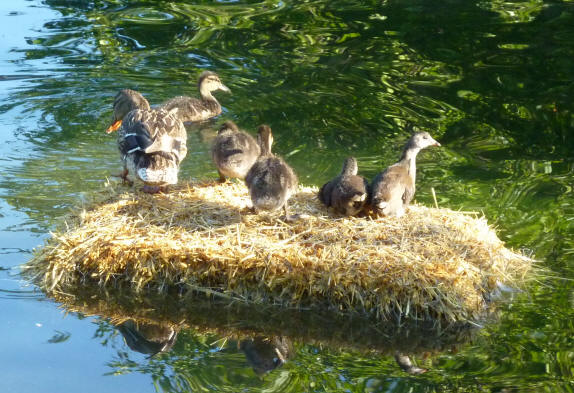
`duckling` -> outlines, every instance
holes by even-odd
[[[396,362],[400,367],[404,371],[410,374],[415,375],[419,375],[424,373],[429,370],[421,368],[413,364],[409,356],[405,354],[398,351],[395,351],[394,357]]]
[[[293,345],[289,338],[282,336],[278,336],[270,338],[262,336],[256,336],[253,338],[247,338],[240,341],[239,346],[240,350],[244,352],[246,359],[256,374],[262,376],[285,364],[289,359],[293,357]]]
[[[321,202],[328,207],[333,207],[337,213],[349,216],[353,216],[361,212],[367,201],[368,191],[368,182],[363,176],[357,176],[358,169],[357,160],[353,157],[349,157],[345,160],[341,174],[334,179],[324,184],[319,191],[318,195]]]
[[[168,111],[161,109],[157,110],[151,109],[147,100],[138,92],[128,89],[123,89],[115,96],[112,123],[105,132],[109,133],[118,130],[118,144],[124,166],[123,172],[120,176],[125,181],[129,181],[127,177],[128,172],[144,183],[143,192],[153,193],[164,191],[169,184],[176,184],[180,162],[185,158],[187,151],[186,143],[187,137],[185,127],[176,114],[176,110]]]
[[[265,210],[272,211],[284,208],[286,221],[292,221],[295,217],[290,216],[288,210],[288,198],[297,191],[298,179],[292,168],[279,157],[275,156],[271,151],[271,147],[273,142],[273,137],[270,127],[266,125],[261,125],[258,130],[258,141],[260,149],[260,155],[245,177],[245,181],[248,187],[255,212],[259,210]]]
[[[179,119],[183,122],[196,122],[203,121],[218,115],[222,112],[222,107],[212,94],[213,91],[219,90],[230,93],[230,89],[223,84],[216,73],[209,71],[205,71],[200,74],[198,85],[201,99],[185,96],[180,96],[172,98],[161,105],[160,108],[169,111],[175,108],[179,109],[177,112]]]
[[[123,336],[125,341],[129,348],[140,353],[149,355],[150,358],[159,353],[166,352],[171,350],[176,341],[178,332],[173,327],[157,323],[137,323],[133,320],[128,320],[116,326]]]
[[[245,178],[248,172],[259,156],[260,152],[260,148],[256,140],[246,132],[240,131],[235,123],[231,121],[226,121],[220,129],[212,147],[212,158],[217,167],[220,178],[220,182],[225,182],[227,177],[233,177],[241,179]]]
[[[373,181],[371,187],[372,194],[371,199],[371,206],[376,215],[394,216],[401,217],[405,212],[405,208],[411,201],[415,193],[416,167],[416,157],[420,150],[430,146],[442,146],[426,132],[420,132],[413,135],[409,140],[406,145],[399,161],[376,176]]]

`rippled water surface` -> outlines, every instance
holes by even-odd
[[[574,4],[570,1],[422,1],[242,1],[14,0],[0,2],[0,247],[1,366],[0,391],[7,392],[243,391],[496,392],[574,392],[574,167]],[[420,154],[417,202],[431,205],[430,187],[434,187],[440,206],[483,212],[509,246],[533,253],[548,270],[548,276],[512,298],[501,312],[500,319],[480,329],[423,334],[411,333],[408,327],[372,331],[360,321],[323,323],[319,316],[269,314],[211,306],[198,307],[197,319],[210,329],[181,329],[171,350],[149,358],[150,347],[130,345],[130,325],[62,310],[19,276],[18,266],[29,259],[33,248],[40,246],[60,217],[99,188],[120,166],[115,139],[103,132],[110,120],[113,95],[124,86],[142,91],[152,104],[180,94],[197,95],[197,76],[203,69],[216,70],[233,95],[218,94],[225,113],[210,123],[188,126],[189,150],[180,178],[211,178],[217,175],[207,151],[218,124],[229,118],[252,132],[262,122],[273,126],[276,151],[292,164],[304,184],[319,185],[338,172],[345,156],[356,155],[362,173],[369,178],[397,158],[402,145],[414,130],[428,130],[444,147]],[[427,373],[412,376],[399,367],[394,357],[405,354]],[[254,331],[249,339],[231,334],[235,325]],[[149,326],[157,338],[175,333],[164,326]],[[90,304],[90,295],[76,301]]]

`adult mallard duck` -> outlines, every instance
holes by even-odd
[[[374,179],[371,186],[372,193],[371,200],[371,206],[376,215],[394,216],[401,217],[405,212],[405,208],[410,202],[414,196],[415,192],[416,168],[416,157],[420,150],[432,146],[440,146],[440,143],[435,140],[426,132],[420,132],[413,135],[408,141],[398,162],[377,175]]]
[[[143,191],[150,193],[164,191],[168,185],[177,183],[179,167],[187,152],[186,143],[187,137],[185,127],[176,114],[177,110],[168,111],[161,109],[157,110],[151,109],[147,100],[138,92],[128,89],[123,89],[115,96],[112,123],[106,132],[118,131],[118,144],[124,165],[124,170],[121,176],[126,182],[128,173],[145,183]]]
[[[271,151],[273,140],[272,132],[270,127],[266,125],[261,125],[258,130],[258,141],[260,149],[260,155],[247,174],[245,180],[248,188],[255,212],[262,210],[272,211],[284,208],[286,221],[291,221],[294,217],[289,216],[288,207],[288,199],[296,192],[298,184],[298,179],[292,168],[279,157],[275,156]]]
[[[253,165],[259,156],[260,152],[260,148],[256,140],[249,134],[239,130],[236,124],[231,121],[226,121],[220,129],[212,147],[212,157],[214,162],[217,167],[221,182],[225,182],[227,177],[233,177],[241,179],[245,178],[249,170]]]
[[[205,71],[200,74],[198,85],[201,99],[185,96],[180,96],[172,98],[161,105],[160,108],[169,111],[176,108],[178,109],[177,114],[180,120],[184,122],[194,122],[203,121],[221,114],[222,110],[221,106],[211,92],[218,90],[230,92],[230,89],[223,84],[216,73],[209,71]]]
[[[334,179],[324,184],[319,191],[318,195],[321,202],[328,207],[333,207],[337,213],[349,216],[353,216],[361,212],[368,199],[368,181],[363,177],[357,175],[358,171],[357,161],[354,157],[350,157],[345,160],[341,174]]]

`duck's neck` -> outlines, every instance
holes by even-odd
[[[270,156],[272,155],[271,149],[273,141],[272,142],[272,137],[269,135],[263,135],[259,134],[258,137],[258,144],[260,148],[260,155],[261,157]]]
[[[211,90],[208,89],[207,86],[200,86],[199,91],[200,89],[200,95],[203,101],[213,101],[218,102],[212,94]]]
[[[260,143],[260,156],[268,156],[272,155],[271,149],[271,145],[270,141],[267,140]]]
[[[229,128],[223,128],[218,131],[218,136],[224,136],[233,134],[235,131],[233,129]]]
[[[416,159],[418,152],[419,154],[420,149],[411,147],[404,150],[399,163],[404,166],[407,167],[408,173],[412,180],[414,185],[416,178]]]
[[[358,171],[358,167],[357,162],[353,157],[349,157],[351,158],[346,159],[343,166],[342,173],[340,173],[344,176],[352,176],[356,175]]]

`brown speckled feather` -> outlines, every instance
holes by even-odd
[[[201,100],[196,98],[185,96],[178,96],[167,101],[161,105],[161,109],[168,110],[178,109],[177,115],[182,122],[195,122],[204,121],[221,114],[222,110],[221,105],[215,99]]]

